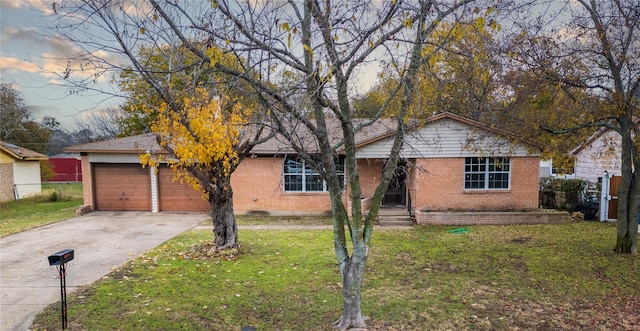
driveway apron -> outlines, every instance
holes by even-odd
[[[67,263],[66,272],[67,294],[80,287],[90,284],[107,274],[113,269],[189,229],[209,217],[203,213],[161,213],[139,212],[94,212],[79,217],[9,236],[0,239],[0,330],[28,330],[36,314],[48,305],[60,300],[60,283],[56,267],[49,266],[47,256],[67,248],[74,250],[75,259]]]

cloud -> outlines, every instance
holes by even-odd
[[[73,49],[68,43],[61,40],[43,35],[37,28],[28,27],[3,26],[0,36],[0,40],[4,46],[10,43],[20,43],[33,50],[38,49],[40,50],[45,49],[49,49],[53,52],[63,55],[74,55]]]
[[[44,11],[50,11],[50,8],[41,0],[18,0],[8,1],[0,0],[0,9],[11,9],[13,10],[23,8],[27,8],[36,9]]]
[[[6,57],[2,56],[4,57],[0,57],[0,69],[2,70],[13,71],[17,70],[18,71],[22,71],[32,73],[41,73],[42,69],[37,65],[27,61],[22,60],[12,57]]]

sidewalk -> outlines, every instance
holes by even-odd
[[[278,224],[268,225],[264,224],[262,225],[238,225],[238,230],[332,230],[334,226],[330,225],[284,225]],[[374,230],[411,230],[415,228],[412,226],[384,226],[374,225]],[[208,230],[213,231],[213,225],[199,225],[194,228],[194,230]]]

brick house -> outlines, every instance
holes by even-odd
[[[540,146],[522,141],[514,135],[450,113],[440,113],[411,128],[408,132],[399,169],[382,203],[386,205],[398,205],[421,211],[511,211],[532,210],[538,208],[538,182]],[[206,210],[206,204],[193,189],[183,184],[174,182],[169,168],[162,165],[156,172],[140,167],[138,156],[146,151],[163,152],[151,134],[137,136],[68,147],[64,151],[81,153],[85,204],[94,210],[146,210],[154,212],[172,210]],[[318,175],[289,149],[284,141],[275,138],[254,148],[251,156],[243,160],[232,176],[232,186],[234,190],[234,209],[239,213],[263,213],[284,215],[321,214],[330,212],[329,195],[323,182]],[[381,120],[366,128],[357,135],[357,155],[364,200],[371,197],[379,180],[393,140],[393,120]]]

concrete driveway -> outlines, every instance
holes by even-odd
[[[159,213],[155,214],[148,212],[94,212],[86,215],[6,237],[0,239],[0,330],[28,330],[36,314],[48,305],[60,300],[60,283],[56,267],[49,266],[47,256],[67,248],[74,250],[75,258],[67,264],[66,273],[67,294],[73,292],[77,287],[90,284],[99,279],[114,268],[177,235],[192,228],[209,216],[202,213]]]

